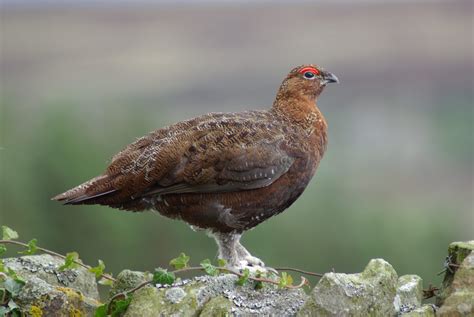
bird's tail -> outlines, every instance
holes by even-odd
[[[112,185],[112,180],[110,176],[106,175],[100,175],[90,180],[67,191],[52,198],[52,200],[63,202],[65,204],[95,204],[100,203],[101,199],[117,191]]]

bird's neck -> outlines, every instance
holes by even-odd
[[[311,132],[315,130],[326,131],[327,127],[327,124],[324,117],[316,104],[316,101],[314,97],[308,97],[304,95],[288,95],[282,96],[278,95],[274,103],[272,109],[276,114],[288,120],[294,124],[296,124]]]

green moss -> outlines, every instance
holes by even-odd
[[[139,290],[134,294],[134,298],[127,311],[125,316],[143,316],[147,315],[151,312],[159,311],[162,315],[178,315],[183,316],[196,315],[199,309],[196,297],[196,291],[203,285],[199,284],[193,284],[193,285],[182,287],[186,294],[178,303],[172,303],[167,299],[165,294],[167,289],[158,289],[154,287],[145,287]]]
[[[451,258],[451,261],[456,264],[460,264],[474,249],[474,240],[470,241],[460,242],[454,242],[450,244],[448,249],[448,253]]]
[[[474,291],[457,291],[450,295],[445,301],[442,307],[437,312],[439,316],[474,316],[474,306],[472,304],[474,297]]]
[[[312,297],[309,297],[306,301],[304,305],[297,315],[299,317],[303,317],[315,315],[318,310],[319,309],[314,300]]]
[[[41,308],[37,306],[33,305],[32,305],[29,312],[32,317],[41,317],[43,316],[43,312]]]
[[[370,261],[362,273],[351,274],[337,273],[326,273],[320,280],[311,293],[310,297],[307,301],[298,315],[303,316],[309,315],[316,316],[326,316],[343,315],[347,314],[349,307],[352,316],[392,315],[394,312],[393,300],[396,294],[396,285],[398,280],[397,273],[390,264],[381,259],[375,259]]]
[[[211,317],[215,316],[219,317],[230,316],[232,306],[232,302],[222,296],[218,296],[218,297],[213,298],[210,300],[205,304],[201,313],[199,316],[202,317]]]
[[[149,272],[141,272],[128,270],[124,270],[117,275],[117,280],[110,291],[110,295],[112,296],[118,293],[131,289],[140,284],[148,280],[151,280],[152,276]]]
[[[441,289],[438,296],[437,295],[436,304],[439,306],[443,305],[446,298],[454,291],[454,287],[458,287],[462,286],[464,280],[468,281],[468,276],[471,274],[466,271],[461,269],[457,269],[454,267],[449,268],[451,269],[447,269],[443,280]],[[450,244],[448,248],[448,252],[449,258],[451,263],[455,265],[460,265],[464,260],[474,249],[474,240],[463,242],[454,242]],[[456,278],[459,282],[454,283],[455,276],[459,275],[461,278]],[[456,284],[462,284],[460,285],[454,285]]]
[[[418,308],[410,312],[403,314],[403,317],[435,317],[435,313],[432,305],[425,305],[423,306]]]
[[[75,308],[71,309],[69,313],[69,317],[80,317],[84,316],[84,315],[81,310],[77,309],[78,308]]]

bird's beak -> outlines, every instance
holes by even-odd
[[[324,85],[325,84],[330,83],[339,83],[339,81],[337,77],[333,74],[329,72],[323,72],[322,76]]]

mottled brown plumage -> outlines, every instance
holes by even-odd
[[[53,198],[66,204],[99,204],[132,211],[155,210],[168,217],[183,220],[195,227],[210,230],[215,236],[218,243],[220,256],[226,259],[231,266],[240,267],[247,265],[264,265],[261,261],[251,256],[239,243],[240,234],[288,208],[302,193],[313,176],[326,148],[327,138],[327,127],[325,119],[314,102],[328,82],[338,82],[335,76],[313,65],[305,65],[293,69],[283,81],[271,109],[267,110],[236,113],[213,113],[185,121],[154,131],[131,144],[114,156],[111,163],[103,174]]]

